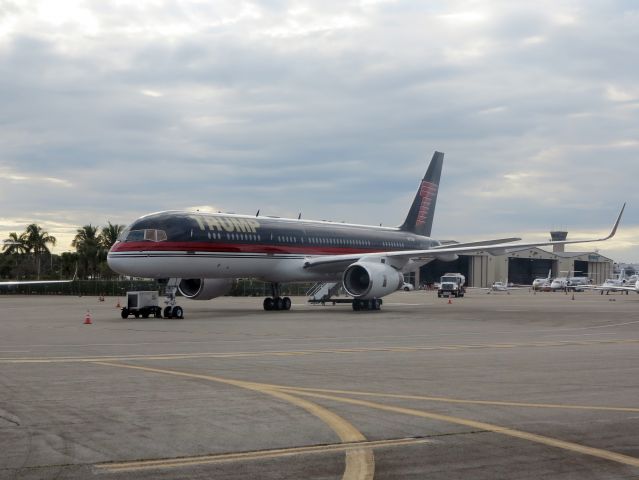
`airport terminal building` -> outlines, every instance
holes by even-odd
[[[602,255],[597,252],[564,252],[562,246],[554,246],[555,250],[551,252],[538,248],[527,248],[510,251],[502,255],[493,255],[483,252],[466,255],[460,255],[456,261],[448,262],[433,260],[410,274],[409,281],[417,285],[437,282],[442,275],[449,272],[459,272],[466,276],[468,287],[489,287],[494,281],[507,281],[515,284],[530,285],[535,278],[546,277],[550,271],[553,278],[566,275],[587,276],[591,278],[594,283],[602,283],[613,276],[613,260]],[[557,233],[565,239],[564,232],[552,232],[555,239]]]

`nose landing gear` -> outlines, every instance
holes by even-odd
[[[170,278],[165,287],[165,303],[168,305],[163,309],[163,314],[164,318],[171,319],[171,318],[180,319],[184,319],[184,312],[181,306],[176,305],[176,294],[178,286],[180,279]]]

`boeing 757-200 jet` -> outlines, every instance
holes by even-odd
[[[341,281],[346,292],[353,297],[353,310],[379,310],[383,297],[403,286],[403,272],[414,269],[431,259],[454,260],[458,254],[475,252],[502,253],[514,248],[602,241],[611,238],[615,233],[623,212],[623,207],[610,234],[604,238],[555,242],[511,243],[521,239],[511,238],[443,245],[440,241],[430,238],[444,154],[435,152],[405,220],[401,226],[394,228],[294,219],[181,211],[167,211],[143,216],[126,228],[108,254],[108,264],[115,271],[126,275],[167,280],[167,306],[164,310],[165,317],[183,318],[183,308],[176,305],[175,296],[177,289],[184,297],[196,300],[208,300],[225,294],[230,289],[233,279],[251,277],[270,282],[273,296],[264,299],[263,306],[265,310],[289,310],[291,305],[289,297],[280,297],[280,284],[284,282]]]

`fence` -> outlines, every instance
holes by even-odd
[[[51,284],[21,284],[0,288],[0,295],[12,294],[25,295],[64,295],[87,296],[122,296],[128,291],[162,290],[155,280],[77,280],[69,283]],[[227,295],[232,296],[271,296],[270,283],[247,279],[239,279],[234,281],[231,289]],[[297,296],[305,294],[312,284],[308,283],[281,284],[281,295]]]

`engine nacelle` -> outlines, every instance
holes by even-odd
[[[344,288],[348,294],[357,299],[367,299],[380,298],[397,290],[403,285],[404,279],[402,274],[391,266],[384,263],[356,262],[348,267],[343,274],[343,282]]]
[[[184,297],[195,300],[209,300],[226,294],[231,288],[233,280],[231,279],[182,279],[178,286],[178,290]]]

